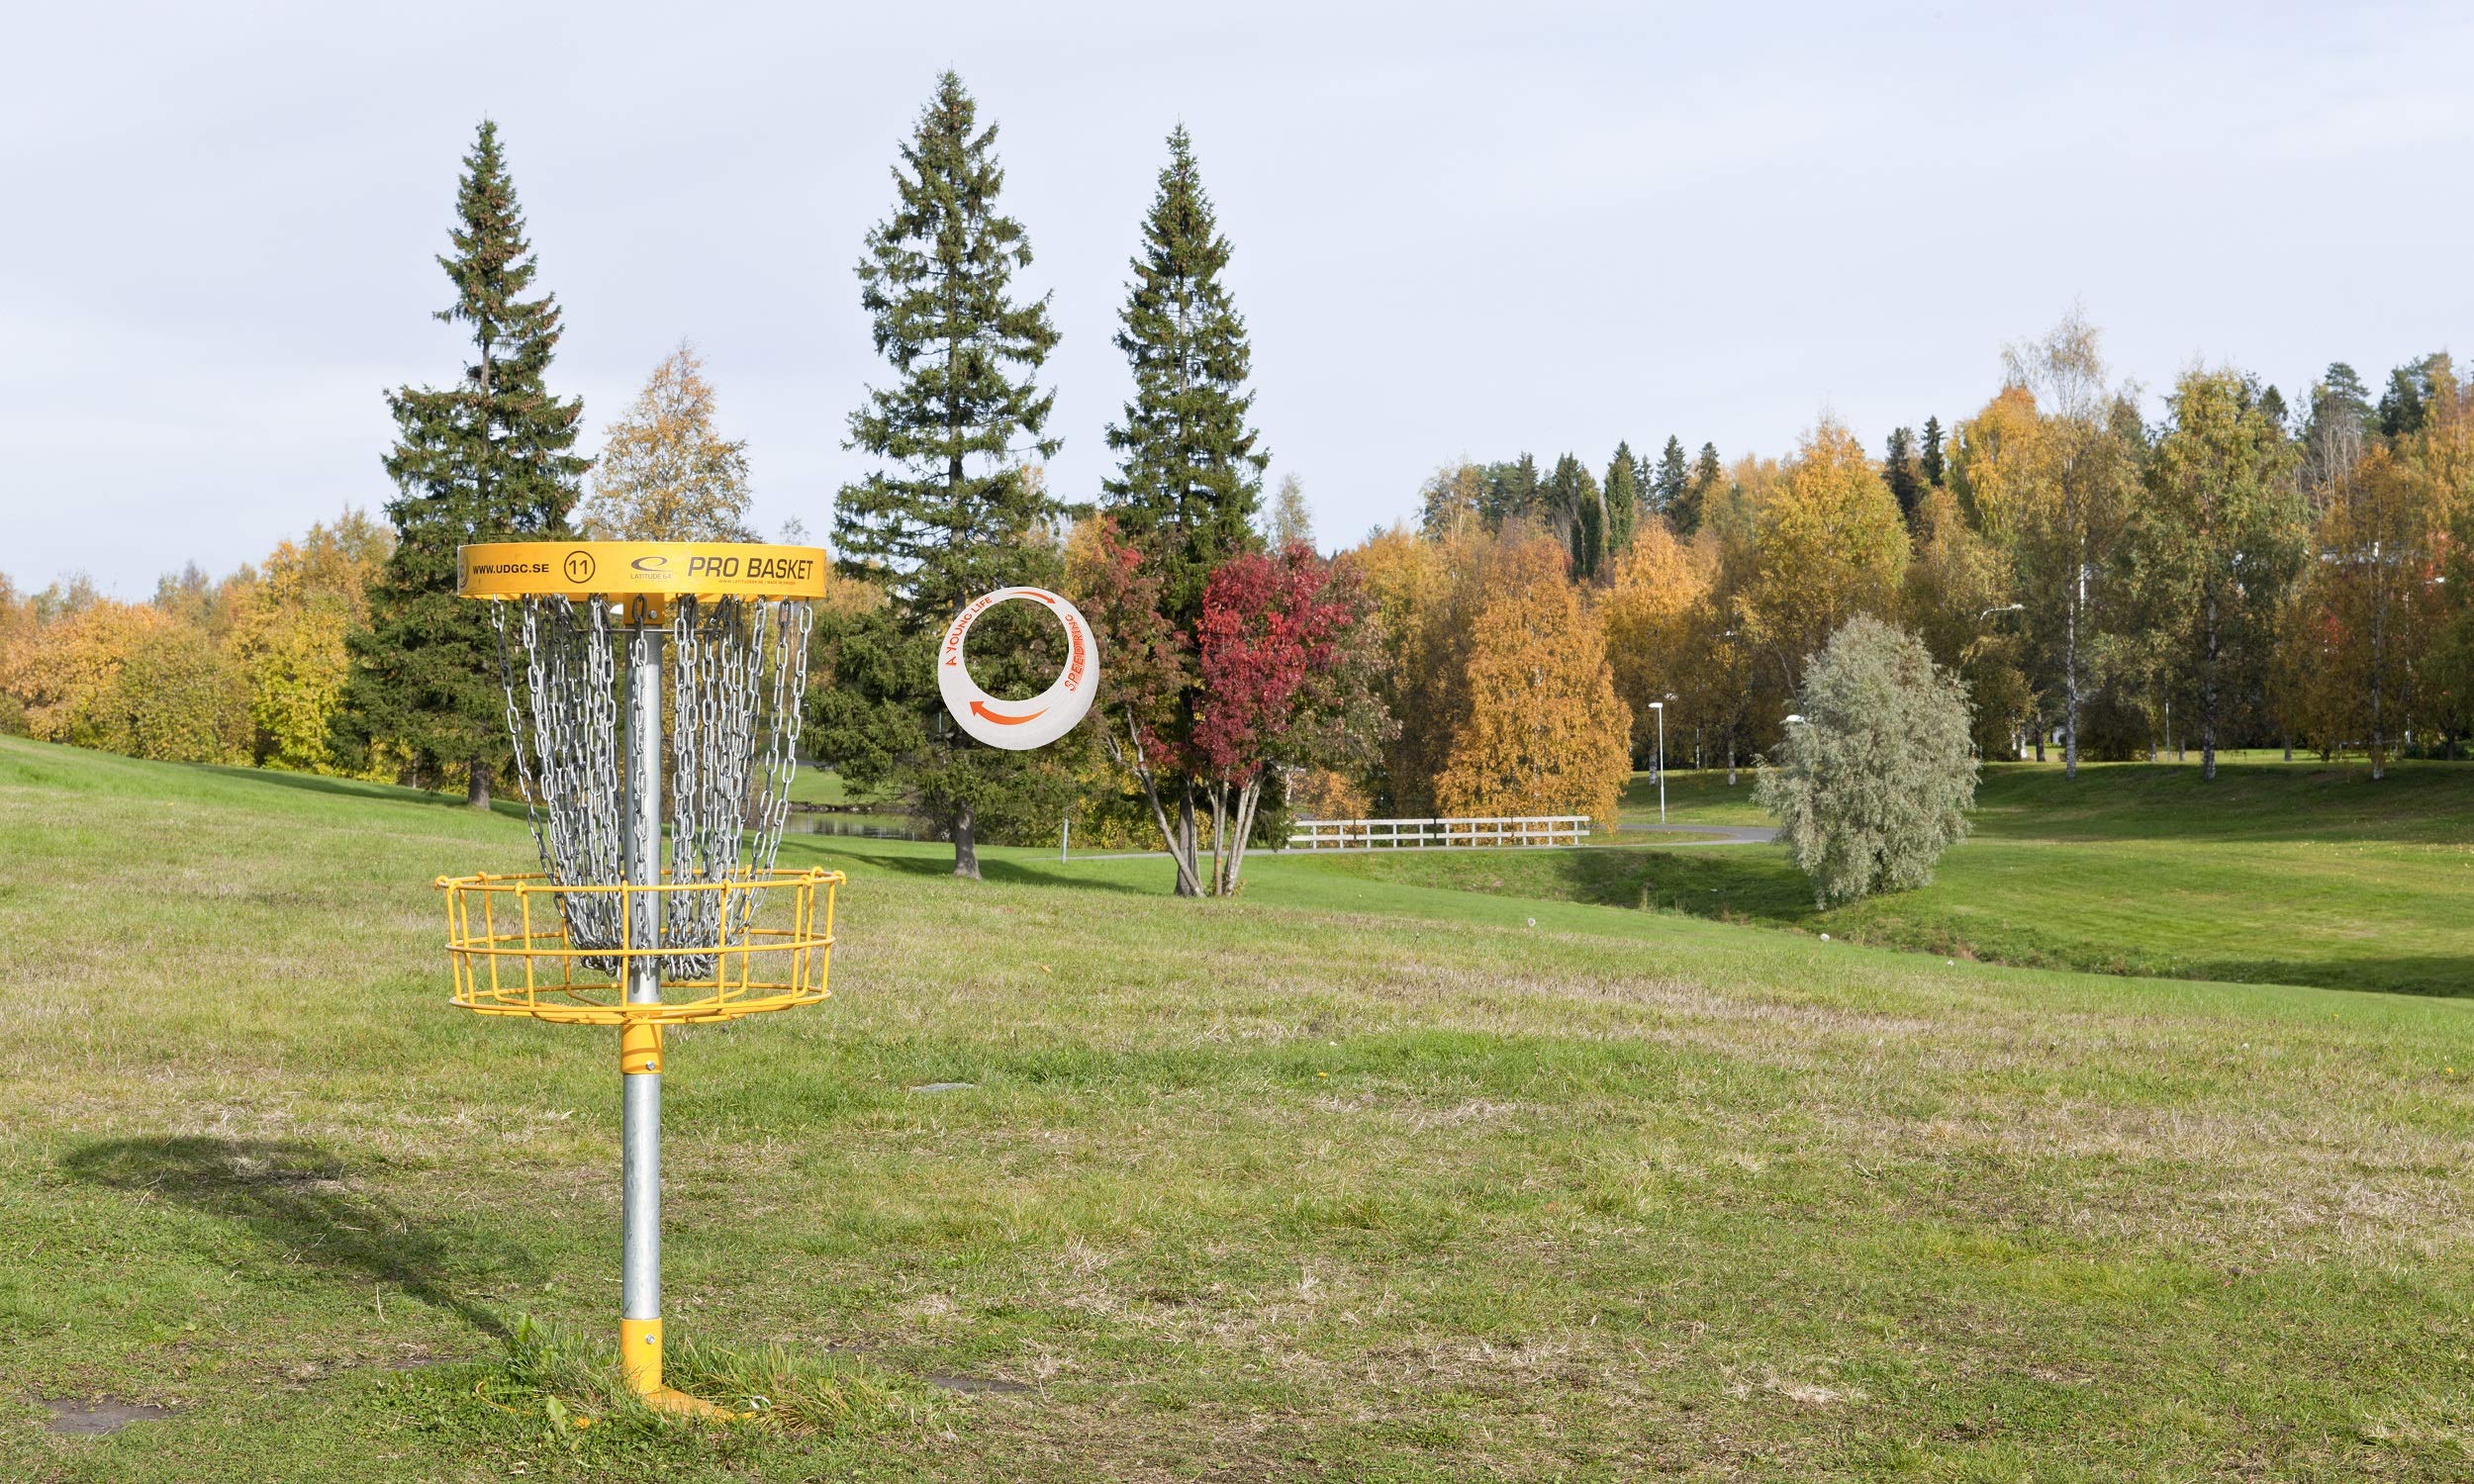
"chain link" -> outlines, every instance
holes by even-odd
[[[664,904],[662,945],[690,949],[742,943],[753,926],[757,895],[744,881],[773,868],[788,818],[812,615],[805,603],[686,598],[675,604],[665,676],[669,747],[670,880],[675,882],[732,882],[722,893],[676,893]],[[510,731],[533,836],[546,874],[559,885],[614,885],[625,881],[618,641],[603,603],[574,604],[564,598],[518,599],[525,663],[521,689],[508,641],[507,602],[494,603]],[[559,897],[569,933],[581,948],[618,948],[623,937],[619,894],[570,893]],[[664,955],[660,974],[670,980],[710,979],[716,969],[715,954],[687,952]],[[633,642],[662,642],[662,629],[629,628]],[[598,972],[615,972],[616,961],[587,960]]]

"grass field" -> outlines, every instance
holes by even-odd
[[[0,1477],[48,1481],[621,1479],[2445,1479],[2474,1470],[2474,1264],[2464,1227],[2474,1117],[2474,1006],[2445,998],[2010,971],[1661,912],[1375,880],[1327,861],[1256,861],[1246,901],[1173,902],[1162,864],[991,851],[987,883],[953,882],[936,846],[799,840],[785,854],[848,868],[832,1003],[674,1040],[667,1086],[668,1292],[676,1369],[720,1401],[776,1400],[773,1422],[714,1428],[651,1419],[606,1396],[618,1271],[615,1037],[475,1018],[447,1008],[434,875],[529,862],[522,821],[381,787],[153,765],[0,739]],[[49,1432],[54,1403],[167,1408],[105,1438]]]
[[[1984,774],[1972,839],[1944,857],[1931,887],[1820,911],[1779,846],[1674,850],[1667,839],[1633,834],[1634,849],[1532,855],[1358,857],[1351,868],[1371,878],[1681,912],[2018,966],[2444,994],[2474,993],[2474,765],[2407,762],[2376,785],[2363,768],[2275,763],[2266,755],[2225,764],[2215,784],[2201,782],[2197,765],[2089,765],[2075,784],[2052,765],[1991,765]],[[1742,825],[1771,822],[1752,804],[1750,778],[1730,790],[1722,773],[1676,773],[1667,780],[1671,822]],[[1656,820],[1656,791],[1642,775],[1624,801],[1628,821]]]

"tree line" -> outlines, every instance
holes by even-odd
[[[1052,488],[1051,303],[1020,288],[1032,240],[1004,207],[997,129],[948,72],[897,152],[891,209],[865,236],[855,271],[881,368],[845,426],[867,469],[832,501],[835,588],[815,628],[804,746],[856,789],[905,806],[954,843],[957,873],[976,876],[978,841],[1046,838],[1065,817],[1102,837],[1165,844],[1183,894],[1234,892],[1248,843],[1275,835],[1283,815],[1612,813],[1631,769],[1686,761],[1736,769],[1775,745],[1812,655],[1856,617],[1904,627],[1967,693],[1980,754],[2114,758],[2242,745],[2367,750],[2375,775],[2404,746],[2450,752],[2466,727],[2474,624],[2465,596],[2469,396],[2443,354],[2397,369],[2377,398],[2340,363],[2298,400],[2236,369],[2193,368],[2148,423],[2080,316],[2007,351],[2000,389],[1970,417],[1891,430],[1878,457],[1827,416],[1783,459],[1621,442],[1601,467],[1572,454],[1446,464],[1418,490],[1414,516],[1326,557],[1293,477],[1267,501],[1247,327],[1223,277],[1232,254],[1187,131],[1171,131],[1117,319],[1132,394],[1101,431],[1114,469],[1084,497]],[[449,385],[395,389],[385,524],[348,513],[220,584],[192,570],[144,604],[113,603],[74,582],[0,602],[0,727],[138,754],[458,784],[480,804],[509,775],[496,637],[481,606],[453,598],[454,547],[472,540],[582,537],[751,539],[746,448],[719,433],[714,392],[683,342],[590,459],[577,452],[583,406],[549,388],[562,312],[538,275],[497,129],[485,121],[463,162],[448,252],[438,256],[470,356]],[[963,602],[1011,583],[1061,588],[1088,609],[1108,656],[1098,711],[1069,744],[1028,755],[982,747],[953,725],[935,696],[932,646]],[[973,630],[972,671],[995,695],[1033,695],[1055,672],[1055,626],[1007,604]]]
[[[1545,500],[1517,504],[1530,462],[1447,469],[1428,485],[1423,539],[1523,510],[1569,541],[1575,576],[1588,581],[1592,530],[1637,527],[1630,548],[1600,554],[1596,582],[1621,693],[1642,720],[1649,701],[1667,702],[1669,746],[1730,767],[1774,745],[1805,662],[1848,617],[1863,613],[1910,627],[1968,688],[1983,756],[2044,758],[2051,746],[2074,777],[2079,760],[2197,754],[2208,779],[2224,747],[2366,753],[2374,779],[2405,748],[2450,757],[2474,719],[2474,613],[2464,565],[2474,518],[2466,453],[2474,400],[2441,353],[2394,369],[2376,401],[2351,366],[2333,363],[2292,408],[2277,389],[2235,367],[2194,367],[2177,377],[2153,422],[2141,416],[2141,389],[2109,376],[2096,329],[2075,312],[2045,336],[2008,347],[2000,389],[1945,437],[1937,418],[1892,432],[1875,460],[1846,427],[1824,417],[1784,462],[1744,457],[1676,498],[1654,484],[1647,512],[1617,511],[1635,485],[1622,450],[1595,493],[1606,515],[1573,517],[1567,489],[1591,499],[1584,480],[1547,480]]]

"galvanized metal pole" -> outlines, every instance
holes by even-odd
[[[633,1391],[648,1397],[662,1390],[662,1341],[660,1311],[660,1169],[661,1035],[656,1022],[629,1020],[622,1029],[622,1369]],[[632,640],[625,717],[626,778],[624,846],[626,881],[632,886],[659,886],[661,879],[662,634],[648,623],[637,622]],[[627,940],[633,950],[659,947],[662,905],[658,891],[628,892]],[[645,957],[627,962],[626,1000],[632,1004],[657,1003],[662,995],[658,962]]]

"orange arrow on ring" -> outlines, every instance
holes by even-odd
[[[984,701],[973,699],[969,705],[969,709],[984,719],[999,725],[1010,725],[1023,724],[1045,713],[1045,707],[1024,715],[1007,715],[991,709]]]

